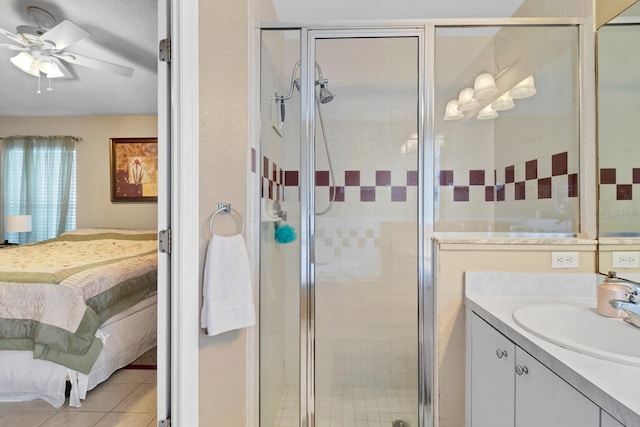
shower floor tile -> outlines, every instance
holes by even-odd
[[[404,420],[407,427],[417,427],[418,401],[416,389],[407,389],[391,388],[385,389],[358,387],[345,387],[343,388],[333,388],[330,396],[324,395],[316,396],[316,427],[391,427],[394,420]],[[298,417],[299,411],[297,389],[287,389],[283,394],[273,427],[297,427],[299,423]]]

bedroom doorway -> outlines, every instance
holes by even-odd
[[[127,63],[130,61],[109,59],[109,55],[114,55],[118,52],[138,66],[138,59],[143,62],[142,68],[151,69],[157,73],[157,78],[152,81],[153,93],[151,100],[155,111],[144,115],[153,117],[153,132],[157,131],[158,143],[158,205],[129,203],[131,208],[143,211],[154,224],[147,228],[160,230],[171,229],[171,178],[170,174],[171,128],[172,107],[170,102],[171,76],[169,62],[158,62],[158,40],[171,37],[171,9],[176,7],[175,0],[161,0],[157,2],[143,2],[152,10],[144,16],[153,24],[136,30],[148,30],[144,39],[153,38],[149,51],[141,59],[136,57],[135,49],[128,39],[115,31],[114,21],[103,17],[105,22],[110,22],[108,31],[101,32],[88,21],[109,5],[103,2],[86,1],[81,3],[84,10],[69,10],[74,6],[68,2],[57,7],[49,3],[35,2],[49,9],[59,22],[66,19],[90,31],[93,38],[103,43],[104,50],[94,51],[91,55],[115,62]],[[134,113],[121,113],[115,106],[111,113],[104,113],[105,117],[115,117],[110,128],[102,135],[96,136],[95,123],[89,120],[84,125],[71,128],[70,123],[76,123],[72,113],[56,114],[56,108],[62,105],[62,101],[51,104],[54,99],[52,95],[65,94],[65,88],[75,80],[81,80],[88,72],[77,67],[78,72],[75,79],[52,79],[52,91],[47,91],[47,78],[42,79],[42,94],[35,94],[38,79],[25,74],[26,90],[5,81],[1,97],[7,101],[17,96],[38,100],[40,104],[49,106],[50,117],[39,117],[41,128],[31,128],[31,132],[58,134],[74,133],[83,139],[79,144],[94,144],[105,152],[95,157],[97,166],[91,179],[96,197],[109,205],[109,192],[103,197],[101,184],[109,185],[108,165],[109,136],[154,136],[147,125],[137,132],[149,132],[144,135],[118,135],[117,132],[129,131],[133,126],[126,127]],[[170,388],[170,305],[171,256],[159,253],[158,262],[157,370],[157,393],[155,405],[155,418],[160,421],[169,418],[171,401]],[[29,17],[23,12],[24,2],[16,0],[9,0],[0,5],[1,27],[14,31],[17,24],[27,23]],[[21,133],[16,126],[0,128],[0,137]],[[130,14],[142,18],[142,14],[133,13],[114,4],[120,14]],[[80,42],[69,49],[86,55],[90,51],[82,51]],[[93,95],[99,96],[104,87],[98,84],[93,87]],[[9,19],[13,11],[20,9],[20,19]],[[17,112],[11,118],[13,122],[18,122],[17,118],[29,113]],[[101,100],[109,99],[114,105],[118,97],[114,94]],[[103,76],[100,71],[93,71],[92,78]],[[99,113],[91,111],[84,115],[101,117]],[[92,211],[91,215],[109,215],[109,213]],[[12,41],[0,36],[3,43]],[[116,46],[124,46],[124,53]],[[91,208],[82,208],[85,214]],[[6,62],[12,67],[8,55]],[[72,64],[69,69],[77,70]],[[137,72],[146,71],[136,68]],[[16,74],[23,73],[16,69]],[[74,97],[73,103],[79,100]],[[4,414],[0,409],[0,417]]]

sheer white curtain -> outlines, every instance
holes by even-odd
[[[75,145],[77,138],[66,136],[43,137],[39,136],[12,136],[4,139],[2,150],[2,189],[4,217],[8,215],[32,215],[32,233],[4,233],[10,240],[21,244],[43,240],[57,236],[63,232],[75,228],[76,194],[76,156]]]

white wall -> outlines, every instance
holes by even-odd
[[[0,136],[25,135],[69,135],[82,139],[77,144],[77,227],[149,228],[154,230],[157,226],[157,203],[112,203],[110,195],[110,150],[109,139],[123,137],[157,137],[157,116],[76,116],[48,117],[0,117]]]

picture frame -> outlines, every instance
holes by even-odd
[[[111,202],[157,202],[158,188],[158,149],[157,138],[110,138],[110,168]]]

